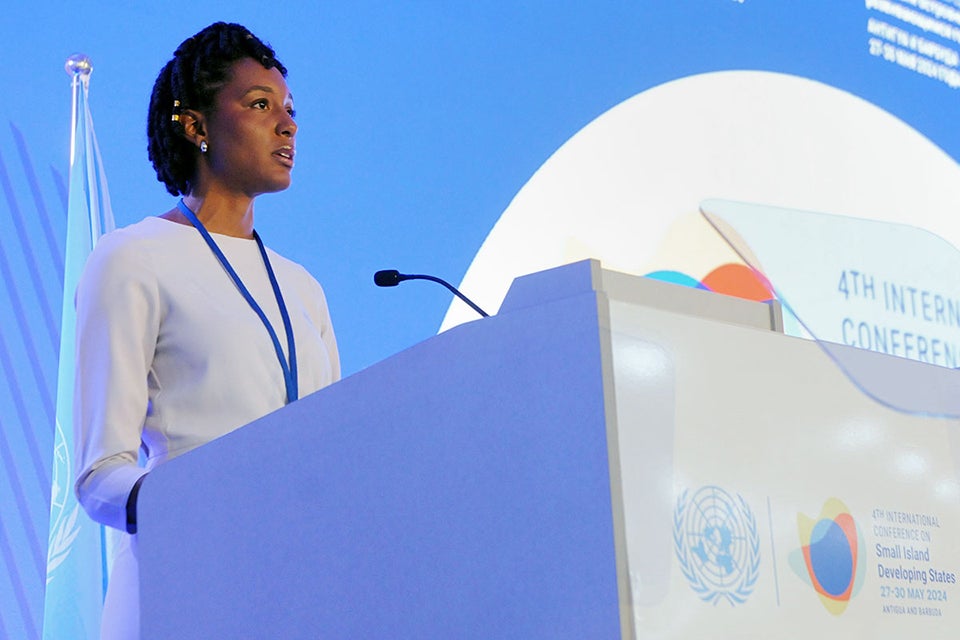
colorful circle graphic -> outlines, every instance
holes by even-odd
[[[726,263],[714,269],[700,280],[678,271],[664,270],[648,273],[645,277],[690,287],[708,290],[713,292],[755,301],[765,302],[775,298],[772,288],[764,276],[748,266],[735,263]]]
[[[864,571],[861,561],[864,551],[864,543],[855,520],[844,503],[836,498],[830,498],[824,505],[818,518],[812,518],[803,514],[798,514],[798,530],[801,547],[790,556],[790,565],[796,573],[814,588],[824,606],[831,614],[838,615],[844,612],[851,598],[858,593],[863,582]]]

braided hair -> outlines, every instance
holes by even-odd
[[[196,178],[198,151],[184,136],[184,129],[178,118],[181,111],[188,108],[206,114],[212,111],[218,91],[230,81],[230,69],[234,63],[245,58],[251,58],[267,69],[275,68],[286,78],[287,70],[275,57],[274,50],[241,25],[218,22],[207,27],[180,44],[173,57],[161,70],[155,82],[150,100],[147,125],[148,155],[159,180],[172,195],[188,195]]]

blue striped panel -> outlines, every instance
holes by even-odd
[[[50,501],[57,363],[59,344],[59,309],[62,297],[63,249],[66,221],[66,188],[61,171],[66,169],[68,157],[42,158],[41,166],[51,165],[50,177],[41,178],[34,166],[27,139],[12,122],[6,135],[0,134],[0,271],[0,638],[40,639],[42,627]]]

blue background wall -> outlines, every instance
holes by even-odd
[[[38,637],[42,610],[60,299],[58,267],[65,228],[65,183],[69,148],[70,89],[62,64],[71,53],[84,52],[94,61],[90,99],[118,225],[170,209],[174,202],[156,180],[145,156],[145,112],[154,77],[180,41],[215,20],[239,21],[273,45],[289,70],[300,126],[293,188],[257,201],[257,229],[272,247],[305,265],[326,287],[347,375],[436,333],[451,298],[442,288],[415,282],[395,291],[375,288],[370,277],[380,267],[439,275],[457,283],[501,212],[536,169],[573,134],[611,107],[648,88],[687,75],[723,69],[772,70],[812,78],[856,94],[901,118],[960,159],[957,90],[868,55],[866,22],[873,13],[860,2],[765,0],[480,3],[400,2],[230,3],[229,9],[205,0],[184,5],[92,1],[80,5],[16,0],[4,8],[0,21],[5,99],[0,100],[0,372],[0,598],[0,637]]]

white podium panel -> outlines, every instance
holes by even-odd
[[[864,395],[817,343],[727,321],[717,321],[635,304],[608,288],[611,356],[616,400],[614,486],[621,489],[624,539],[617,556],[627,566],[631,619],[623,636],[641,638],[902,637],[953,638],[960,618],[960,540],[957,421],[912,415],[888,408]],[[957,389],[957,372],[875,353],[856,353],[861,370],[868,363],[874,377],[897,381],[900,395],[929,396],[931,388]],[[831,345],[831,352],[849,348]]]

